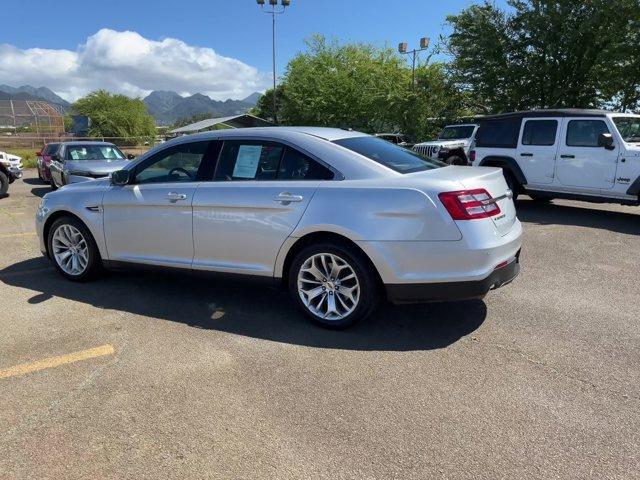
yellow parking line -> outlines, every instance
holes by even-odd
[[[5,378],[23,375],[45,369],[57,367],[62,365],[97,357],[113,354],[115,350],[112,345],[108,344],[102,346],[55,357],[52,357],[30,363],[26,363],[14,366],[0,371],[0,379]]]
[[[0,238],[6,238],[24,236],[32,236],[37,234],[34,232],[25,232],[23,233],[1,234],[0,233]]]

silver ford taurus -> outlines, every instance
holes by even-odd
[[[54,190],[66,184],[106,177],[111,173],[126,167],[129,160],[134,159],[131,155],[127,156],[114,144],[107,142],[72,141],[60,143],[58,149],[53,155],[49,167],[51,175],[50,185]]]
[[[218,131],[183,137],[155,148],[105,179],[77,183],[46,195],[37,210],[36,223],[41,249],[65,278],[78,281],[89,279],[105,267],[139,264],[251,276],[272,281],[289,289],[296,304],[314,321],[331,328],[344,328],[369,315],[382,298],[395,302],[445,301],[478,298],[514,279],[518,275],[522,228],[500,168],[448,166],[369,135],[340,129],[275,127]]]

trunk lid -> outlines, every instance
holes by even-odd
[[[437,193],[456,190],[469,190],[483,188],[490,194],[493,199],[499,199],[496,203],[500,209],[500,214],[490,217],[496,231],[501,236],[508,234],[516,220],[516,210],[501,168],[492,167],[450,166],[411,174],[414,179],[429,180],[433,187],[440,189]],[[474,222],[483,220],[467,220]]]

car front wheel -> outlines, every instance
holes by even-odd
[[[101,264],[100,254],[91,233],[83,223],[72,217],[61,217],[55,221],[49,230],[48,239],[48,247],[50,256],[56,268],[63,276],[72,281],[84,281],[90,279],[100,270]]]
[[[334,329],[348,328],[371,314],[378,302],[378,291],[375,274],[361,253],[347,246],[328,244],[316,244],[303,249],[293,260],[289,276],[289,288],[295,302],[307,317],[324,327]]]

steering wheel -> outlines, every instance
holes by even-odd
[[[168,176],[170,178],[176,176],[177,173],[181,173],[185,175],[189,180],[193,180],[190,173],[185,169],[181,167],[174,167],[169,171]]]

